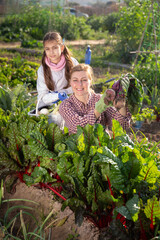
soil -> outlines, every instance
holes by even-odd
[[[86,44],[92,45],[105,44],[106,40],[104,39],[100,39],[102,40],[82,40],[70,41],[66,40],[65,43],[67,46],[70,45],[75,45],[73,46],[82,45],[88,45]],[[0,48],[14,48],[19,47],[21,46],[21,42],[10,42],[12,43],[8,42],[9,43],[5,42],[2,42],[1,40],[0,44]]]
[[[135,132],[138,140],[141,141],[142,138],[144,138],[144,134],[148,140],[149,141],[154,142],[158,142],[159,144],[158,146],[160,147],[160,122],[154,121],[150,123],[143,122],[142,126],[138,131],[135,127],[135,125],[133,122],[132,127],[133,131]],[[130,132],[132,131],[129,131],[131,136],[134,135]]]
[[[62,203],[56,200],[54,194],[50,190],[46,189],[42,189],[32,186],[28,187],[25,183],[23,183],[18,180],[14,193],[8,193],[5,189],[4,199],[25,199],[35,201],[39,205],[25,201],[12,202],[9,206],[21,205],[33,207],[34,211],[30,212],[38,219],[39,222],[43,222],[50,212],[53,211],[53,216],[48,222],[47,227],[50,223],[51,225],[46,231],[46,239],[55,240],[68,240],[66,239],[75,240],[98,240],[99,234],[98,229],[91,223],[85,218],[80,228],[75,224],[75,220],[74,213],[67,207],[62,213],[61,209]],[[35,228],[34,222],[30,223],[31,218],[24,216],[26,227],[29,223],[29,231],[33,231]],[[3,216],[7,209],[8,205],[7,203],[2,205],[2,207],[0,211],[0,215]],[[18,211],[8,215],[10,220]],[[16,227],[15,232],[18,232],[18,222]],[[0,237],[0,240],[4,239]],[[73,238],[68,238],[71,237]]]

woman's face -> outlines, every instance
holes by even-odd
[[[64,48],[64,46],[62,45],[60,45],[54,40],[50,41],[45,41],[44,44],[44,50],[46,54],[46,55],[52,63],[56,64],[60,61],[62,52],[63,52]]]
[[[76,71],[78,72],[74,72],[71,77],[70,82],[72,89],[74,93],[77,98],[81,97],[85,97],[88,96],[88,95],[90,91],[91,81],[89,78],[88,73],[85,71]]]

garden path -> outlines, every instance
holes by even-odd
[[[79,40],[69,41],[67,40],[65,41],[66,45],[84,45],[88,44],[92,45],[105,44],[106,40],[104,39],[100,39],[102,40]],[[0,41],[0,48],[13,48],[20,47],[21,43],[22,42],[4,42]]]

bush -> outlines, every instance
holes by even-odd
[[[1,40],[8,41],[22,41],[34,39],[37,40],[42,40],[46,32],[51,31],[59,31],[63,38],[70,40],[74,40],[80,38],[87,39],[93,31],[92,31],[90,26],[86,24],[86,19],[82,17],[77,18],[71,15],[64,15],[58,11],[52,12],[46,8],[41,8],[43,7],[36,5],[38,6],[32,6],[26,7],[25,11],[19,14],[15,14],[10,16],[5,17],[3,21],[0,25],[0,35],[3,36]]]
[[[102,30],[102,29],[104,18],[103,16],[99,16],[93,15],[87,19],[86,23],[91,26],[91,28],[95,30],[96,31]]]
[[[155,85],[155,79],[157,75],[157,88],[160,89],[160,63],[158,60],[157,63],[157,71],[156,68],[156,62],[155,55],[153,54],[149,54],[147,55],[143,55],[138,62],[138,63],[135,68],[134,73],[137,78],[142,81],[144,81],[145,84],[150,92],[150,94]],[[160,58],[159,59],[160,61]]]
[[[110,32],[108,33],[115,33],[116,29],[116,25],[119,19],[119,14],[120,13],[114,12],[112,13],[111,13],[104,17],[103,22],[103,31],[107,30],[108,31]]]
[[[19,56],[16,58],[14,58],[11,60],[6,59],[2,58],[0,60],[0,82],[4,85],[10,87],[14,87],[18,85],[19,84],[24,85],[22,84],[27,84],[30,89],[34,89],[36,86],[37,71],[39,66],[40,65],[36,63],[32,63],[23,59]]]
[[[131,51],[133,51],[137,50],[141,39],[148,16],[151,5],[151,0],[131,0],[128,7],[123,7],[120,12],[120,18],[117,25],[117,34],[118,32],[120,38],[120,42],[118,46],[117,45],[117,50],[120,54],[120,59],[122,55],[124,58],[123,62],[127,63],[132,60],[132,56],[129,57]],[[152,43],[154,39],[153,36],[153,24],[152,13],[151,12],[149,21],[145,34],[145,41],[149,44],[152,37]],[[155,3],[153,6],[154,7],[155,19],[159,20],[158,13],[159,15],[158,8],[158,4]],[[158,28],[158,23],[157,25],[157,30]],[[125,55],[127,56],[125,60]],[[145,48],[146,50],[146,45]]]

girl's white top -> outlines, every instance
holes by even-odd
[[[57,72],[51,69],[51,72],[54,83],[55,89],[56,90],[52,91],[50,91],[46,85],[44,77],[43,66],[41,65],[38,70],[37,73],[38,77],[37,80],[37,84],[38,100],[39,104],[38,108],[40,108],[44,106],[52,105],[54,101],[58,100],[58,94],[60,92],[65,92],[66,94],[70,94],[72,93],[72,89],[71,87],[64,89],[67,85],[68,83],[65,76],[65,68]],[[74,58],[72,58],[72,61],[74,65],[78,65],[79,64],[77,60]],[[59,92],[57,93],[54,92],[57,91]]]

